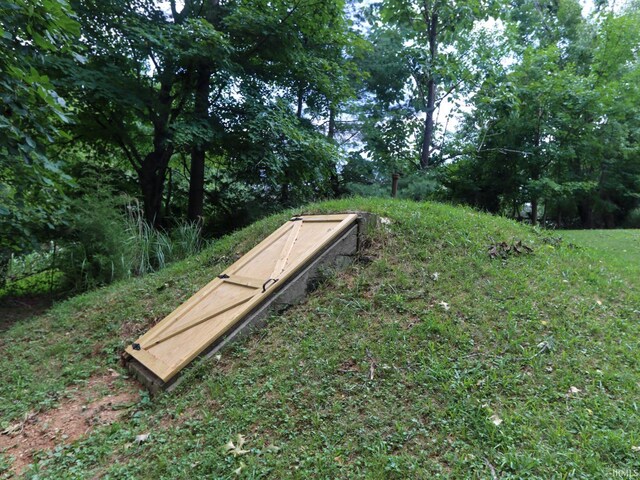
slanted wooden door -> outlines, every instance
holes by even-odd
[[[256,307],[317,254],[335,240],[356,221],[357,214],[330,215],[294,217],[241,258],[126,349],[128,353],[165,382],[170,379]]]

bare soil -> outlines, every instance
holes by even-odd
[[[34,453],[43,450],[50,450],[61,444],[70,444],[91,432],[94,428],[113,423],[126,413],[128,407],[139,400],[138,386],[134,381],[117,382],[119,375],[114,370],[101,375],[92,377],[86,385],[78,389],[68,392],[68,398],[64,399],[57,408],[42,412],[34,412],[26,414],[22,422],[13,425],[0,434],[0,451],[13,458],[12,469],[18,476],[33,460]]]
[[[0,298],[0,332],[9,329],[14,323],[25,320],[34,316],[40,315],[50,308],[57,299],[48,294],[33,294],[35,295],[7,296]]]

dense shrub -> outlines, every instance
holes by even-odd
[[[625,220],[624,225],[627,228],[640,228],[640,206],[630,211]]]
[[[417,201],[434,200],[443,187],[435,173],[429,172],[419,172],[413,174],[399,177],[397,197],[404,199],[411,199]],[[391,179],[384,179],[380,182],[370,183],[351,182],[347,184],[347,191],[352,195],[364,197],[388,197],[391,195],[392,183]]]
[[[419,173],[400,179],[398,187],[398,198],[409,199],[417,201],[424,201],[433,199],[435,194],[441,189],[441,185],[436,178],[428,173],[420,172]]]
[[[169,231],[154,229],[143,217],[141,205],[125,197],[115,198],[104,195],[96,195],[83,197],[74,201],[67,234],[63,245],[60,250],[62,259],[58,267],[63,271],[69,287],[75,290],[84,290],[132,276],[144,275],[161,269],[168,263],[197,253],[202,247],[200,224],[187,222],[179,224]]]
[[[72,202],[65,239],[61,248],[61,260],[60,267],[64,272],[70,287],[77,290],[83,290],[109,283],[117,279],[124,278],[130,273],[130,254],[125,241],[127,233],[122,214],[123,202],[122,198],[111,198],[105,195],[84,196]]]

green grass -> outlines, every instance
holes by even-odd
[[[237,478],[233,471],[241,467],[240,478],[492,478],[492,467],[500,478],[607,478],[639,472],[640,418],[639,280],[619,252],[636,248],[632,231],[616,234],[617,247],[604,254],[573,237],[580,234],[567,233],[571,243],[551,234],[467,209],[431,203],[353,199],[312,205],[304,210],[308,214],[363,209],[392,219],[390,226],[378,228],[366,253],[373,261],[357,263],[325,282],[306,302],[270,319],[267,327],[222,352],[222,360],[199,361],[176,392],[151,400],[145,395],[120,422],[98,429],[74,444],[43,453],[25,476],[41,478]],[[54,407],[67,388],[116,365],[121,351],[152,320],[167,314],[294,212],[287,212],[259,222],[216,243],[198,255],[144,278],[118,283],[64,302],[43,316],[24,322],[1,334],[0,415],[4,427],[30,410]],[[534,249],[533,254],[490,260],[486,248],[494,242],[519,240]],[[238,434],[246,435],[249,453],[235,458],[221,448]],[[152,433],[146,443],[134,444],[136,434]],[[10,459],[0,457],[0,473]]]
[[[637,282],[640,277],[640,230],[632,230],[582,230],[564,231],[561,233],[564,238],[577,244],[588,247],[607,266],[616,268],[631,281]]]

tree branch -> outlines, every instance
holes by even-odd
[[[437,100],[438,103],[440,103],[463,83],[464,83],[464,80],[459,80],[455,85],[451,86],[443,96],[438,99]]]

